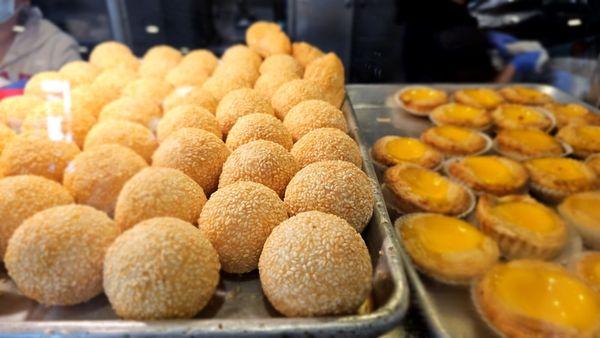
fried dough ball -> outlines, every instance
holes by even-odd
[[[269,99],[271,99],[273,95],[281,85],[288,82],[293,80],[300,79],[297,73],[287,71],[282,72],[273,72],[262,74],[256,81],[254,85],[254,89]]]
[[[253,65],[257,70],[262,62],[261,56],[256,52],[244,45],[239,44],[230,47],[226,50],[222,56],[221,60],[224,64],[225,62],[244,63],[249,63]]]
[[[163,99],[173,90],[173,86],[159,78],[151,77],[144,78],[140,78],[133,81],[128,84],[123,88],[122,95],[126,97],[132,97],[142,99],[148,101],[153,101],[158,104],[162,103]]]
[[[239,181],[250,181],[262,184],[274,190],[279,196],[283,196],[283,193],[288,183],[298,170],[298,166],[295,160],[284,147],[274,142],[262,140],[257,140],[245,144],[236,149],[229,157],[223,166],[221,175],[219,181],[219,188],[221,188]]]
[[[131,149],[149,163],[151,162],[152,155],[158,146],[158,143],[153,133],[147,128],[137,123],[128,121],[114,120],[109,119],[98,123],[89,131],[85,141],[83,149],[88,150],[101,145],[110,144],[117,144]]]
[[[200,106],[188,104],[178,106],[166,112],[164,116],[157,125],[157,136],[160,143],[167,138],[173,132],[183,128],[196,128],[208,131],[212,133],[219,138],[222,138],[221,130],[215,117],[215,116],[206,109]]]
[[[330,160],[340,160],[349,162],[354,164],[360,168],[362,164],[362,160],[359,147],[353,139],[345,133],[336,128],[319,128],[308,132],[297,141],[292,148],[291,153],[302,168],[310,164],[316,162]]]
[[[317,47],[305,42],[296,42],[292,44],[292,55],[304,68],[310,63],[316,59],[324,55],[324,53]]]
[[[131,149],[115,144],[107,144],[83,151],[72,160],[65,171],[63,181],[64,187],[75,197],[75,201],[80,204],[87,204],[112,216],[118,195],[125,183],[138,172],[148,166],[146,161]]]
[[[281,30],[279,25],[273,22],[262,21],[258,21],[250,25],[246,31],[245,37],[247,45],[254,51],[258,52],[260,48],[259,46],[260,42],[265,35],[269,32],[280,32]]]
[[[233,73],[223,73],[218,75],[214,75],[205,81],[201,88],[210,93],[217,101],[221,101],[222,98],[228,93],[237,89],[246,88],[252,88],[252,84],[242,78],[238,77]]]
[[[7,177],[0,179],[0,258],[3,258],[5,253],[8,242],[13,233],[22,223],[26,219],[32,216],[39,211],[56,206],[74,203],[73,198],[65,188],[56,182],[39,176],[29,175],[20,175]]]
[[[201,212],[198,222],[199,229],[211,242],[218,254],[222,268],[225,272],[234,273],[245,273],[256,269],[262,248],[266,239],[274,228],[287,218],[287,213],[285,205],[274,191],[259,183],[242,181],[224,187],[213,193]]]
[[[310,164],[299,171],[292,179],[286,189],[284,201],[288,208],[288,212],[293,215],[306,211],[315,210],[334,214],[347,221],[360,233],[369,221],[373,212],[374,196],[373,182],[355,165],[345,161],[334,160],[332,161],[322,161]]]
[[[209,75],[204,69],[195,67],[195,66],[185,64],[181,64],[171,69],[167,74],[166,73],[165,81],[175,88],[185,86],[200,86],[208,79]]]
[[[99,115],[98,120],[101,122],[109,120],[123,120],[138,123],[152,130],[154,130],[162,114],[160,106],[154,101],[141,98],[131,97],[122,97],[104,106]]]
[[[218,104],[215,115],[223,134],[227,135],[232,126],[233,126],[239,117],[254,113],[258,113],[274,115],[273,109],[268,99],[253,89],[245,88],[229,92]]]
[[[218,103],[211,93],[201,87],[186,86],[184,87],[177,88],[164,99],[162,105],[165,112],[170,110],[177,106],[189,104],[200,106],[207,109],[209,111],[214,115]]]
[[[92,84],[94,95],[101,95],[106,97],[106,103],[107,103],[120,97],[124,88],[130,83],[134,81],[137,77],[137,73],[133,70],[120,68],[112,68],[102,72],[102,73],[98,75]]]
[[[230,152],[221,139],[209,132],[204,130],[193,128],[182,128],[172,133],[162,142],[154,154],[152,165],[156,167],[166,167],[180,170],[194,180],[201,186],[205,193],[209,194],[216,190],[221,170]]]
[[[190,223],[195,223],[206,201],[206,197],[201,187],[188,176],[176,169],[151,167],[140,171],[125,183],[118,197],[115,209],[115,221],[118,227],[123,231],[132,227],[142,221],[156,217],[175,217]]]
[[[115,41],[108,41],[99,44],[93,49],[90,55],[89,60],[90,63],[102,69],[110,69],[114,68],[123,69],[128,69],[137,71],[140,62],[126,45],[120,43]]]
[[[0,101],[0,120],[16,132],[19,132],[22,122],[29,113],[35,110],[36,107],[44,102],[41,98],[31,95],[24,95],[20,96],[13,96],[5,98]]]
[[[65,77],[71,84],[72,87],[77,87],[84,84],[88,85],[92,83],[96,77],[101,73],[101,69],[90,63],[83,61],[73,61],[64,65],[60,68],[59,73]]]
[[[304,67],[295,59],[291,56],[286,54],[278,54],[266,58],[261,65],[259,70],[261,74],[271,73],[275,72],[276,73],[289,72],[297,74],[299,78],[303,75],[304,71]]]
[[[210,50],[202,49],[197,49],[199,50],[194,50],[185,55],[179,64],[187,67],[191,67],[201,69],[208,75],[212,74],[218,63],[218,59]]]
[[[192,225],[176,218],[162,217],[144,221],[124,233],[111,245],[106,254],[103,276],[105,293],[117,315],[123,318],[139,320],[181,318],[191,318],[204,308],[214,293],[219,281],[219,259],[215,250],[199,230]]]
[[[260,113],[245,115],[240,117],[230,130],[227,136],[226,143],[229,149],[233,151],[242,145],[257,140],[265,140],[277,143],[281,145],[288,151],[291,149],[293,144],[292,137],[281,121],[272,115]]]
[[[327,53],[327,54],[316,59],[305,67],[304,80],[309,80],[319,85],[325,91],[325,99],[333,105],[337,107],[341,107],[345,94],[345,90],[344,86],[345,80],[344,68],[343,64],[336,54],[332,53]]]
[[[44,71],[38,73],[34,75],[28,80],[24,89],[24,95],[32,95],[37,96],[41,98],[45,98],[49,96],[55,96],[62,92],[62,88],[57,87],[55,84],[60,83],[64,83],[68,84],[69,82],[68,78],[60,73],[56,71]]]
[[[15,133],[12,129],[5,125],[1,123],[0,124],[0,155],[7,143],[8,143],[14,138],[16,134]]]
[[[14,137],[5,147],[0,157],[0,167],[4,176],[9,176],[26,174],[39,175],[62,183],[63,172],[67,165],[80,151],[75,143],[58,140],[51,140],[45,133],[38,131],[30,132],[22,133]]]
[[[217,77],[234,78],[239,80],[244,83],[246,87],[252,88],[254,84],[260,75],[259,70],[251,64],[246,62],[236,62],[230,61],[221,63],[215,70],[212,77]]]
[[[271,103],[277,117],[283,120],[290,109],[303,101],[310,100],[320,100],[324,99],[321,88],[318,87],[315,83],[301,79],[297,79],[285,83],[276,90],[271,99]]]
[[[145,77],[149,77],[164,78],[170,70],[176,67],[182,59],[182,55],[178,50],[166,45],[159,45],[151,48],[143,56],[139,71],[140,76]]]
[[[107,249],[117,237],[119,232],[113,221],[104,213],[88,206],[70,204],[53,207],[37,213],[23,222],[16,230],[9,241],[5,257],[5,263],[8,273],[19,289],[24,295],[46,305],[71,305],[85,302],[103,291],[102,280],[103,261]]]
[[[284,32],[280,31],[267,31],[258,43],[257,50],[262,57],[266,57],[279,54],[290,54],[292,49],[291,42],[289,38]]]
[[[349,130],[343,112],[327,102],[319,100],[308,100],[302,102],[290,109],[283,122],[284,126],[289,130],[292,135],[294,142],[298,141],[300,138],[310,131],[319,128],[335,128],[340,130],[346,134]]]
[[[372,286],[372,265],[367,247],[360,235],[344,220],[336,216],[316,211],[309,211],[290,218],[275,228],[265,243],[259,262],[260,279],[263,291],[271,304],[281,313],[289,317],[323,316],[345,314],[354,314],[370,293]]]
[[[74,111],[83,111],[92,115],[96,119],[103,107],[113,99],[112,94],[108,94],[102,90],[98,90],[94,89],[93,85],[88,85],[84,84],[79,86],[71,91],[71,106]]]

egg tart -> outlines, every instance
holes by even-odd
[[[499,105],[504,102],[504,98],[495,90],[488,88],[473,88],[471,89],[467,89],[459,90],[454,93],[454,99],[456,102],[471,106],[478,108],[490,110],[495,108]]]
[[[533,128],[547,131],[552,129],[554,122],[548,115],[538,108],[534,107],[516,104],[502,104],[492,112],[492,117],[495,125],[500,129],[520,129]]]
[[[488,136],[475,130],[449,125],[431,127],[424,131],[421,136],[422,141],[439,151],[447,155],[454,156],[460,156],[478,154],[485,152],[490,148],[491,142]]]
[[[458,103],[447,103],[436,108],[430,113],[430,118],[435,125],[452,125],[460,127],[470,128],[483,130],[489,127],[491,122],[491,116],[486,110]]]
[[[566,104],[554,103],[544,104],[544,108],[555,116],[556,123],[559,128],[571,124],[600,124],[600,116],[592,112],[582,105],[573,103]]]
[[[535,89],[523,86],[508,86],[510,87],[505,87],[499,90],[499,93],[508,101],[513,103],[533,105],[540,105],[554,101],[550,96]]]
[[[567,223],[577,230],[586,246],[600,251],[600,191],[591,191],[574,194],[568,197],[557,207],[560,214]]]
[[[600,153],[596,153],[598,154],[593,154],[587,157],[585,161],[586,165],[588,165],[597,175],[600,179]]]
[[[501,154],[507,157],[517,160],[524,160],[529,158],[563,156],[567,151],[560,142],[548,134],[538,129],[505,129],[498,132],[495,141],[496,150]]]
[[[436,150],[417,139],[408,137],[392,136],[384,136],[376,141],[372,148],[372,156],[374,160],[384,165],[389,166],[402,162],[409,162],[414,163],[426,168],[434,168],[440,165],[443,160],[443,155]]]
[[[446,169],[448,174],[463,182],[473,189],[480,192],[484,192],[500,196],[515,193],[522,191],[526,184],[528,179],[527,172],[521,164],[513,160],[499,156],[472,156],[448,161]]]
[[[415,266],[421,271],[439,281],[454,284],[465,284],[480,276],[497,262],[499,256],[498,247],[494,241],[469,223],[452,217],[429,213],[416,213],[399,218],[396,222],[396,228],[404,248],[410,256]]]
[[[600,293],[600,252],[596,251],[587,251],[575,256],[569,261],[568,266],[569,270],[586,283],[590,287]]]
[[[503,256],[509,259],[524,258],[548,259],[556,256],[563,248],[567,239],[566,225],[557,213],[527,195],[511,195],[500,197],[489,195],[482,195],[479,200],[476,211],[476,216],[481,230],[497,242]]]
[[[421,211],[432,212],[451,215],[460,215],[469,211],[474,206],[474,196],[464,187],[435,172],[407,162],[403,162],[389,168],[385,171],[384,178],[385,189],[390,192],[391,198],[387,200],[397,209],[401,212],[406,213]]]
[[[560,265],[536,260],[517,260],[506,263],[499,263],[485,273],[483,277],[475,283],[472,289],[472,297],[475,305],[488,324],[507,337],[563,337],[576,338],[597,336],[600,324],[600,301],[596,292]]]
[[[569,144],[573,149],[574,156],[585,157],[595,153],[600,153],[600,126],[588,125],[579,125],[575,124],[566,126],[560,129],[557,134],[557,138]]]
[[[397,98],[403,108],[404,108],[410,113],[417,115],[428,115],[431,110],[440,105],[447,103],[448,99],[448,94],[444,91],[430,87],[422,86],[415,86],[411,87],[408,87],[402,90],[397,94]]]
[[[598,182],[597,177],[593,170],[583,163],[583,162],[568,158],[547,157],[528,160],[524,164],[530,176],[530,185],[532,192],[545,201],[553,203],[558,202],[567,196],[574,193],[592,190],[598,187]]]

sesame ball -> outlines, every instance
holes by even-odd
[[[206,109],[200,106],[188,104],[178,106],[166,112],[162,119],[159,122],[157,128],[157,136],[160,143],[169,136],[174,131],[184,128],[196,128],[208,131],[212,133],[219,138],[222,138],[221,130],[215,117],[215,116]]]
[[[316,59],[324,55],[324,53],[317,47],[305,42],[296,42],[292,44],[292,55],[304,68],[310,63]]]
[[[65,77],[71,84],[72,87],[77,87],[84,84],[88,85],[92,83],[96,77],[101,73],[101,69],[88,62],[78,60],[70,62],[64,65],[60,68],[59,73]]]
[[[245,37],[247,45],[253,50],[258,51],[260,42],[265,35],[269,32],[280,32],[281,30],[280,26],[274,22],[262,21],[258,21],[250,25],[246,31]]]
[[[205,73],[209,75],[212,74],[218,63],[218,59],[210,50],[202,49],[197,49],[199,50],[194,50],[185,55],[179,64],[187,67],[191,67],[204,70]]]
[[[230,47],[225,51],[221,58],[221,62],[233,62],[248,63],[252,64],[256,68],[258,68],[262,62],[262,59],[259,54],[244,45],[239,44]]]
[[[344,219],[360,233],[372,217],[374,200],[373,182],[355,165],[345,161],[333,160],[335,161],[323,161],[310,164],[302,169],[292,178],[287,187],[284,200],[288,208],[288,212],[293,215],[306,211],[315,210],[336,215]]]
[[[129,148],[114,144],[107,144],[83,151],[71,161],[65,171],[63,182],[65,188],[75,197],[75,201],[80,204],[87,204],[112,216],[118,195],[125,183],[138,172],[148,166],[145,160]]]
[[[150,167],[140,171],[125,183],[118,197],[115,210],[115,221],[121,230],[125,230],[144,220],[156,217],[175,217],[190,223],[196,222],[202,208],[206,202],[206,197],[201,187],[188,176],[177,169]]]
[[[261,65],[259,70],[261,74],[264,74],[274,72],[280,73],[283,72],[289,72],[294,73],[298,75],[298,77],[302,77],[304,71],[304,67],[297,62],[291,55],[283,54],[278,54],[266,58]]]
[[[209,111],[214,115],[218,103],[211,93],[201,87],[186,86],[184,87],[179,87],[169,94],[163,101],[162,105],[165,112],[170,110],[177,106],[181,105],[190,104],[200,106],[207,109]]]
[[[263,57],[268,57],[273,55],[282,54],[291,54],[291,42],[288,36],[284,32],[280,31],[267,31],[264,35],[260,40],[258,44],[257,49],[258,53]]]
[[[214,294],[219,281],[219,261],[216,251],[198,229],[188,223],[178,219],[167,217],[149,219],[123,233],[108,249],[104,263],[104,290],[113,309],[119,317],[137,320],[181,318],[191,318],[204,308]]]
[[[138,123],[152,130],[154,130],[162,114],[161,108],[155,101],[132,97],[122,97],[104,106],[99,115],[98,120],[101,122],[109,120],[124,120]]]
[[[162,103],[163,99],[173,90],[173,86],[161,79],[153,77],[143,77],[135,80],[127,84],[122,91],[122,95],[126,97],[131,97],[141,99],[147,101],[152,101],[158,104]]]
[[[0,123],[0,153],[2,152],[6,144],[10,142],[14,137],[16,135],[14,131],[10,128],[4,124]]]
[[[56,83],[61,83],[68,84],[68,78],[56,71],[44,71],[36,74],[31,77],[27,82],[24,89],[24,94],[37,96],[44,99],[49,96],[55,96],[60,90],[53,85]]]
[[[44,100],[36,96],[30,95],[23,95],[21,96],[13,96],[5,98],[0,101],[0,120],[16,132],[19,132],[22,122],[30,112],[31,112],[39,105],[43,104]]]
[[[171,69],[167,74],[166,73],[165,81],[175,88],[185,86],[200,86],[208,79],[209,75],[203,68],[198,68],[192,65],[186,64],[181,64]]]
[[[325,100],[337,107],[341,106],[343,102],[345,94],[344,84],[345,80],[344,68],[343,64],[335,53],[327,53],[327,54],[316,59],[306,66],[304,75],[304,79],[314,82],[324,90]]]
[[[143,56],[139,71],[140,76],[145,77],[151,77],[164,78],[169,71],[178,65],[182,58],[181,52],[169,46],[163,45],[159,45],[151,48]]]
[[[107,41],[97,45],[92,51],[89,58],[90,63],[102,69],[113,69],[111,68],[137,70],[139,66],[139,61],[127,46],[115,41]]]
[[[74,202],[73,198],[65,188],[56,182],[39,176],[29,175],[19,175],[7,177],[0,179],[0,258],[4,257],[8,242],[14,231],[21,225],[24,220],[45,209],[60,205],[70,204]]]
[[[230,150],[234,150],[244,144],[257,140],[265,140],[280,144],[289,151],[293,145],[292,136],[279,119],[272,115],[262,114],[251,114],[240,117],[230,130],[226,140],[226,144]]]
[[[112,94],[108,94],[102,90],[97,90],[91,85],[82,84],[71,91],[71,106],[73,111],[82,111],[92,116],[97,119],[102,108],[113,99]]]
[[[213,72],[213,76],[222,76],[235,78],[243,81],[246,86],[251,88],[260,75],[259,69],[255,67],[253,63],[246,61],[240,60],[242,61],[233,61],[223,62],[219,64]]]
[[[130,83],[134,81],[137,77],[137,73],[133,70],[120,68],[112,68],[102,72],[102,73],[98,75],[92,84],[92,88],[94,92],[94,95],[101,95],[106,98],[106,103],[114,100],[120,97],[124,88]]]
[[[355,314],[358,308],[368,296],[372,287],[372,267],[368,249],[360,235],[344,220],[336,216],[317,211],[309,211],[290,218],[276,227],[266,241],[259,262],[260,281],[265,295],[276,310],[288,317],[311,317],[346,314]]]
[[[297,141],[292,148],[291,153],[302,168],[315,162],[330,160],[337,160],[346,161],[354,164],[360,168],[362,164],[360,150],[356,142],[349,136],[338,129],[332,128],[321,128],[310,131]]]
[[[288,217],[284,203],[274,191],[259,183],[244,181],[240,181],[222,188],[213,193],[201,212],[198,222],[198,226],[201,231],[210,241],[218,253],[221,265],[224,271],[231,273],[242,273],[249,272],[257,268],[260,255],[265,241],[273,229]]]
[[[302,102],[290,109],[283,122],[285,127],[290,131],[295,142],[307,133],[312,130],[320,128],[336,128],[347,134],[348,130],[347,123],[343,112],[327,102],[319,100],[310,100]]]
[[[152,155],[158,146],[158,143],[153,133],[147,128],[137,123],[122,120],[107,120],[98,123],[89,131],[86,137],[83,150],[87,150],[102,145],[111,144],[115,144],[123,146],[133,150],[147,162],[151,161]]]
[[[207,194],[209,194],[216,190],[223,165],[230,153],[229,149],[225,146],[224,142],[213,134],[204,130],[193,128],[182,128],[170,134],[160,145],[154,154],[152,165],[156,167],[166,167],[180,170],[198,183]]]
[[[310,100],[319,100],[323,99],[322,90],[314,83],[301,79],[297,79],[285,83],[278,88],[271,98],[271,103],[277,117],[283,120],[290,109],[303,101]]]
[[[49,208],[37,213],[23,222],[15,231],[8,244],[5,257],[5,265],[9,275],[24,295],[46,305],[71,305],[84,302],[94,297],[102,292],[102,273],[104,256],[108,247],[117,237],[119,232],[113,221],[104,213],[88,206],[70,204]]]
[[[295,160],[284,147],[271,141],[257,140],[245,144],[237,148],[229,157],[223,166],[222,173],[219,180],[219,188],[221,188],[238,181],[250,181],[260,183],[274,190],[278,195],[282,196],[287,185],[290,180],[298,170],[298,166]]]
[[[237,76],[236,74],[224,72],[220,74],[211,76],[210,78],[206,80],[202,86],[203,89],[207,91],[219,102],[225,95],[234,90],[244,88],[252,88],[253,84]]]
[[[262,74],[256,81],[254,85],[254,89],[269,99],[271,99],[274,94],[280,86],[284,84],[293,80],[300,79],[297,73],[286,71],[281,72],[273,72]]]
[[[225,96],[219,103],[216,110],[216,117],[219,124],[224,135],[227,135],[232,126],[233,126],[239,117],[254,113],[258,113],[274,115],[273,110],[268,99],[252,89],[245,88],[232,91]]]
[[[73,143],[60,140],[51,140],[44,132],[37,131],[18,134],[5,147],[0,157],[0,167],[4,176],[9,176],[26,174],[39,175],[62,183],[63,172],[67,165],[80,151],[78,147]]]

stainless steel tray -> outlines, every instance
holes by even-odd
[[[403,253],[406,273],[411,283],[411,288],[418,303],[416,305],[424,316],[432,332],[418,334],[426,336],[476,338],[497,336],[479,317],[471,301],[468,288],[455,287],[441,284],[417,273],[404,252]],[[348,94],[353,102],[361,132],[365,139],[367,145],[371,146],[380,137],[386,135],[399,135],[415,137],[419,137],[424,130],[432,126],[429,119],[408,114],[400,109],[394,99],[394,95],[407,85],[358,85],[348,85]],[[552,96],[558,102],[579,102],[598,114],[597,109],[551,86],[534,84],[525,84]],[[458,89],[472,87],[486,87],[497,88],[502,86],[491,84],[435,84],[430,86],[452,92]],[[581,248],[580,238],[575,234],[568,250],[576,251]],[[390,215],[395,215],[390,209]]]
[[[244,275],[223,274],[215,296],[201,313],[191,320],[149,321],[120,320],[113,312],[105,296],[101,295],[84,304],[66,307],[46,307],[26,298],[20,294],[4,270],[0,271],[0,336],[10,337],[51,335],[94,336],[236,336],[240,337],[291,336],[373,336],[386,332],[398,324],[408,308],[409,296],[408,285],[403,271],[399,244],[396,239],[381,194],[376,192],[374,214],[363,235],[372,259],[374,270],[373,291],[372,298],[375,306],[373,312],[364,315],[318,318],[284,318],[277,313],[263,296],[257,271]],[[351,135],[359,144],[363,161],[363,170],[376,182],[376,177],[367,147],[364,143],[358,129],[355,112],[347,99],[342,108],[348,121]]]

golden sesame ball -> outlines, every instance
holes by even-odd
[[[291,153],[302,168],[310,164],[316,162],[330,160],[337,160],[346,161],[354,164],[360,168],[362,164],[360,150],[356,142],[349,136],[338,129],[332,128],[320,128],[308,132],[297,141],[292,148]]]
[[[293,80],[300,79],[297,73],[286,71],[281,72],[274,72],[262,74],[256,81],[254,85],[254,89],[269,99],[271,99],[274,94],[280,86],[284,84]]]
[[[43,71],[45,72],[40,72],[32,76],[28,81],[24,89],[24,94],[37,96],[43,98],[56,95],[60,88],[56,88],[55,83],[65,84],[69,83],[68,78],[56,71]]]
[[[180,52],[172,47],[165,45],[160,45],[151,48],[146,52],[142,59],[139,71],[140,76],[145,77],[151,77],[164,78],[169,71],[178,65],[182,58],[182,56]]]
[[[279,54],[291,54],[291,42],[288,36],[284,32],[280,31],[267,31],[264,35],[260,40],[257,47],[257,51],[262,57],[266,57]]]
[[[140,78],[133,81],[128,84],[123,88],[122,95],[125,97],[131,97],[138,98],[143,100],[156,102],[158,104],[162,103],[163,99],[173,90],[173,86],[161,79],[150,77],[145,78]]]
[[[319,100],[323,99],[322,89],[315,84],[309,81],[301,79],[297,79],[285,83],[276,90],[271,99],[271,104],[277,117],[283,120],[290,109],[303,101],[310,100]]]
[[[164,116],[157,125],[157,136],[160,143],[169,136],[173,132],[183,128],[198,128],[212,133],[219,138],[222,138],[221,130],[215,117],[215,116],[206,109],[200,106],[188,104],[178,106],[166,112]]]
[[[317,47],[305,42],[296,42],[292,44],[292,55],[304,68],[310,63],[316,59],[324,55],[324,53]]]
[[[1,153],[7,143],[9,143],[14,137],[16,135],[14,131],[3,123],[0,123],[0,153]]]
[[[200,86],[208,79],[209,75],[204,69],[195,67],[187,64],[181,64],[171,69],[166,75],[165,81],[175,88],[185,86]]]
[[[366,174],[353,164],[345,161],[334,160],[332,161],[322,161],[310,164],[303,168],[292,178],[285,192],[285,202],[291,215],[311,210],[316,210],[336,215],[344,219],[360,233],[369,221],[373,211],[374,197],[373,184]]]
[[[77,87],[81,85],[87,84],[87,85],[91,84],[100,73],[101,69],[90,63],[83,61],[78,60],[70,62],[64,65],[60,68],[59,73],[62,75],[70,82],[72,87]]]
[[[207,194],[209,194],[216,190],[223,165],[230,152],[222,140],[213,134],[207,131],[195,128],[182,128],[172,133],[162,142],[152,157],[152,165],[156,167],[166,167],[180,170],[198,183]]]
[[[107,144],[83,151],[73,159],[65,170],[63,181],[64,186],[75,197],[75,201],[80,204],[87,204],[112,216],[118,195],[125,183],[138,172],[148,166],[146,161],[131,149],[115,144]]]
[[[0,101],[0,120],[16,132],[19,132],[22,122],[28,114],[34,110],[39,105],[43,104],[44,100],[36,96],[30,95],[23,95],[21,96],[13,96],[5,98]]]
[[[194,50],[185,55],[179,64],[187,67],[191,67],[201,69],[208,75],[212,74],[218,63],[218,59],[210,50],[202,49],[197,49],[199,50]]]
[[[137,70],[139,66],[139,61],[127,46],[115,41],[108,41],[99,44],[93,49],[90,55],[89,60],[90,63],[102,69],[109,69],[116,68]]]
[[[218,75],[214,75],[207,79],[202,86],[202,90],[203,89],[207,91],[219,102],[225,95],[234,90],[244,88],[252,88],[252,84],[242,78],[238,77],[231,73],[223,73]]]
[[[256,140],[265,140],[280,144],[288,151],[291,149],[293,144],[292,137],[281,121],[272,115],[260,113],[245,115],[240,117],[230,130],[227,136],[226,144],[230,150],[236,150],[239,146]]]
[[[301,317],[354,314],[370,293],[372,285],[372,265],[367,247],[360,235],[344,220],[331,214],[315,211],[309,211],[290,218],[275,228],[265,243],[259,262],[260,281],[265,295],[276,310],[288,317]]]
[[[259,49],[259,44],[263,37],[269,32],[280,32],[281,30],[280,26],[273,22],[262,21],[258,21],[250,25],[246,31],[246,35],[245,36],[247,45],[253,50],[258,51]]]
[[[107,249],[117,237],[119,232],[113,221],[104,213],[88,206],[70,204],[49,208],[37,213],[23,222],[15,231],[8,244],[5,257],[5,264],[9,275],[24,295],[46,305],[71,305],[85,302],[103,291],[102,280],[103,261]]]
[[[166,217],[144,221],[121,235],[108,249],[104,263],[104,289],[110,303],[117,315],[123,318],[139,320],[179,318],[191,318],[208,303],[215,291],[219,281],[219,261],[216,251],[198,229],[188,223],[178,219]]]
[[[268,99],[253,89],[245,88],[229,92],[218,104],[215,115],[223,134],[227,135],[232,126],[233,126],[239,117],[254,113],[258,113],[274,115],[274,113]]]
[[[120,97],[124,88],[131,82],[137,78],[137,73],[133,70],[117,68],[112,68],[102,72],[94,81],[92,84],[92,88],[94,92],[94,95],[101,95],[106,97],[106,103],[107,103]]]
[[[115,221],[121,230],[129,229],[141,221],[156,217],[174,217],[192,223],[196,222],[202,208],[206,202],[206,196],[201,187],[188,176],[176,169],[167,168],[149,167],[140,171],[125,183],[118,197],[115,209]]]
[[[261,74],[271,73],[273,72],[277,73],[288,72],[294,73],[298,75],[298,77],[302,77],[304,71],[304,67],[297,61],[291,56],[286,54],[280,54],[267,57],[261,65],[259,70]]]
[[[222,56],[221,61],[224,62],[240,62],[245,63],[249,62],[256,68],[260,67],[262,60],[261,56],[256,52],[244,45],[239,44],[230,47],[226,50]]]
[[[29,175],[20,175],[7,177],[0,179],[0,258],[3,258],[5,253],[8,242],[13,233],[22,223],[26,219],[38,212],[56,206],[74,203],[73,197],[69,193],[63,186],[56,182],[39,176]]]
[[[278,144],[270,141],[260,140],[256,140],[245,144],[233,151],[223,166],[221,175],[219,181],[219,188],[221,188],[239,181],[250,181],[260,183],[274,190],[278,195],[282,196],[289,181],[298,170],[298,166],[295,160],[285,148]]]
[[[213,77],[221,77],[238,79],[242,83],[247,87],[252,88],[254,84],[260,75],[258,68],[247,62],[238,62],[230,61],[228,62],[223,62],[217,67],[213,73]]]
[[[162,105],[164,113],[180,105],[185,105],[190,104],[200,106],[206,109],[214,115],[218,103],[211,93],[201,87],[193,86],[186,86],[177,88],[170,93],[163,101]]]
[[[147,162],[151,162],[152,155],[158,146],[158,142],[151,130],[137,123],[121,120],[107,120],[98,123],[89,131],[86,137],[83,149],[88,150],[95,147],[107,144],[117,144],[129,148],[135,152]]]
[[[340,107],[343,103],[345,92],[344,86],[345,80],[344,68],[343,64],[336,54],[332,53],[329,53],[316,59],[306,66],[304,75],[304,79],[314,82],[320,86],[325,91],[325,99],[336,107]]]
[[[139,124],[152,130],[154,130],[162,114],[160,106],[154,101],[141,98],[131,97],[122,97],[105,105],[99,114],[98,121],[102,122],[109,120],[122,120],[139,123]]]
[[[287,212],[284,203],[274,191],[259,183],[244,181],[240,181],[222,188],[213,193],[201,212],[198,222],[198,226],[201,231],[210,241],[218,254],[222,268],[225,272],[234,273],[245,273],[256,269],[262,248],[266,239],[274,228],[287,218]]]
[[[97,90],[91,85],[81,85],[71,91],[71,106],[74,111],[84,111],[90,114],[95,118],[98,118],[98,116],[103,107],[113,99],[112,94],[108,94],[101,90]]]
[[[338,109],[334,106],[324,101],[318,100],[308,100],[300,103],[293,107],[284,118],[283,124],[290,132],[295,142],[299,140],[305,134],[312,130],[320,128],[335,128],[340,130],[346,134],[349,130],[343,112]]]
[[[22,133],[14,137],[5,147],[0,157],[0,166],[2,170],[3,176],[9,176],[26,174],[39,175],[62,183],[63,172],[68,163],[80,152],[79,148],[74,143],[61,140],[52,140],[43,132],[35,131],[31,132]]]

